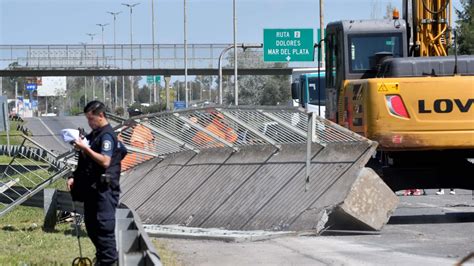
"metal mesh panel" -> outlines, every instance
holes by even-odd
[[[195,119],[184,115],[183,118],[190,119],[189,123],[175,115],[165,115],[149,121],[150,124],[165,132],[170,135],[175,137],[185,143],[191,146],[195,147],[199,149],[203,149],[213,147],[214,143],[208,143],[201,141],[194,141],[197,140],[198,132],[204,138],[212,139],[212,137],[205,133],[199,131],[197,123],[204,123],[204,119],[203,122],[198,121],[198,118]]]
[[[70,172],[70,169],[63,164],[55,160],[56,156],[45,149],[29,138],[26,137],[19,149],[15,151],[12,159],[6,168],[0,176],[0,217],[35,194],[54,181]]]
[[[142,125],[137,124],[131,127],[127,127],[122,129],[118,135],[118,139],[127,147],[128,153],[122,161],[121,163],[122,167],[122,171],[128,170],[130,168],[149,160],[153,158],[157,155],[156,144],[155,142],[156,138],[152,131]]]
[[[133,126],[129,127],[124,126],[120,134],[121,139],[129,148],[129,152],[135,161],[127,160],[122,163],[124,171],[154,157],[187,150],[198,152],[203,149],[230,147],[237,151],[239,146],[264,145],[273,145],[279,148],[281,144],[294,144],[305,143],[307,138],[307,127],[308,115],[294,108],[259,107],[212,107],[160,113],[142,116],[131,119]],[[338,142],[355,142],[364,140],[364,138],[340,126],[320,117],[316,117],[314,126],[315,134],[313,141],[322,145]]]
[[[325,119],[320,117],[316,117],[315,121],[315,125],[313,127],[315,131],[317,137],[321,143],[349,142],[356,142],[366,140],[363,137],[349,130],[329,121]]]
[[[300,143],[305,141],[305,137],[295,134],[295,132],[290,130],[286,127],[274,120],[264,115],[265,112],[254,110],[237,110],[229,110],[228,112],[237,117],[243,121],[248,125],[255,130],[272,139],[277,143],[281,144],[294,143]],[[254,142],[254,140],[250,139],[249,142]]]
[[[359,141],[363,139],[354,133],[347,130],[348,129],[343,129],[339,126],[321,117],[316,116],[315,123],[313,126],[317,140],[317,142],[324,144],[326,143],[339,142],[348,142]],[[306,114],[302,112],[290,112],[286,110],[280,110],[276,111],[266,111],[264,112],[269,113],[304,132],[307,132],[307,120],[308,118]]]

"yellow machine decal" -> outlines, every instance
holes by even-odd
[[[399,88],[399,84],[398,82],[396,83],[377,83],[377,92],[380,93],[398,93],[400,92]]]

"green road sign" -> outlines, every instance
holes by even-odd
[[[147,76],[147,83],[149,84],[153,84],[153,76]],[[160,83],[161,79],[161,76],[154,76],[155,80],[155,83]]]
[[[264,29],[264,62],[279,62],[302,61],[314,61],[314,48],[313,29]]]

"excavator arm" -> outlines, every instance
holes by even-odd
[[[451,21],[452,9],[450,0],[404,0],[404,12],[403,12],[405,21],[409,22],[411,30],[411,54],[415,56],[427,57],[428,56],[447,56],[450,43],[451,26]]]

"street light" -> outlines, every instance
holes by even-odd
[[[104,45],[104,29],[108,24],[109,26],[109,23],[103,24],[97,23],[99,24],[95,24],[100,27],[101,27],[102,35],[102,45]]]
[[[324,0],[319,0],[320,21],[320,39],[324,39],[325,38],[324,31]],[[320,47],[318,47],[318,51],[320,52],[321,58],[321,62],[318,62],[319,65],[318,66],[319,68],[323,67],[324,63],[325,54],[325,50],[324,45]]]
[[[95,92],[95,76],[92,76],[92,100],[95,100],[96,99]],[[86,35],[90,36],[91,40],[91,45],[93,45],[94,36],[97,34],[94,33],[86,33]]]
[[[91,33],[86,33],[86,35],[88,35],[91,39],[91,44],[93,44],[94,36],[97,34],[93,33],[95,34]]]
[[[113,17],[114,43],[114,67],[116,67],[117,66],[116,61],[116,17],[121,13],[122,13],[121,11],[117,12],[113,12],[109,11],[107,13],[111,14]],[[115,87],[114,94],[115,94],[113,107],[116,108],[117,106],[117,100],[118,96],[117,91],[117,76],[115,76]]]
[[[152,68],[155,69],[155,28],[154,9],[154,0],[151,0],[151,4],[152,22]],[[153,93],[154,97],[153,98],[153,102],[155,103],[157,102],[156,87],[156,82],[153,74]],[[151,89],[150,91],[150,105],[152,100],[151,97]]]
[[[185,107],[188,108],[189,101],[188,96],[188,90],[187,77],[188,73],[187,64],[187,17],[186,0],[184,0],[184,57],[185,77]]]
[[[234,57],[234,103],[237,107],[238,103],[238,78],[237,67],[238,69],[237,62],[237,52],[236,37],[237,25],[236,6],[236,0],[233,0],[233,37]]]
[[[84,108],[87,104],[87,76],[84,76]],[[86,49],[87,43],[85,42],[80,42],[80,44],[84,46],[84,64],[86,67]]]
[[[132,16],[133,10],[134,7],[140,4],[141,3],[133,3],[129,4],[125,3],[122,3],[122,4],[130,9],[130,41],[131,61],[130,63],[131,67],[132,70],[133,66],[133,47],[132,49],[133,41],[132,20]],[[130,75],[130,81],[131,97],[130,101],[132,105],[134,102],[133,82],[132,79]]]
[[[105,68],[105,55],[104,38],[104,30],[105,26],[109,25],[108,23],[104,24],[99,24],[95,24],[100,27],[101,27],[102,33],[102,47],[103,55],[102,59],[103,63],[103,67]],[[105,82],[105,77],[103,77],[103,100],[104,104],[106,103]]]
[[[229,45],[231,46],[226,47],[221,53],[219,57],[218,63],[219,77],[219,105],[222,105],[223,103],[223,98],[222,79],[222,64],[221,62],[224,54],[231,49],[235,47],[234,45]],[[260,48],[264,46],[261,44],[240,44],[242,45],[238,45],[237,48],[242,48],[244,51],[249,48]]]

